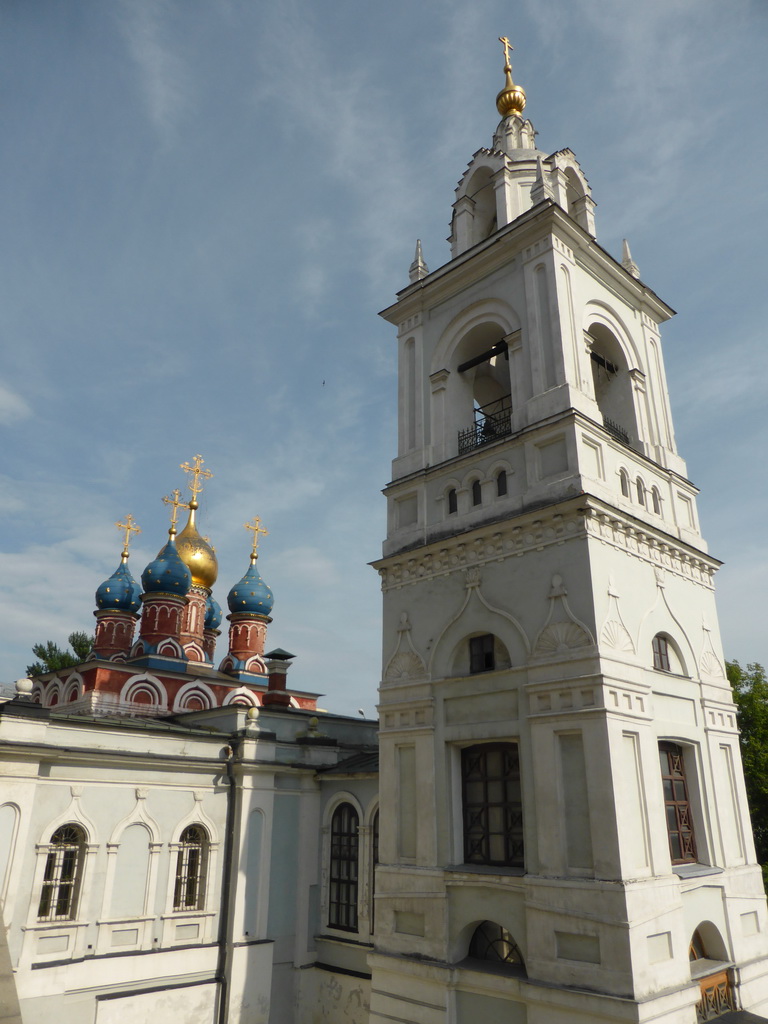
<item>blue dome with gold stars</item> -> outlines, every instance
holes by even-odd
[[[222,611],[220,606],[216,600],[209,594],[206,603],[206,611],[204,623],[205,630],[213,630],[218,628],[222,619]]]
[[[189,569],[179,556],[172,536],[155,559],[146,566],[141,578],[145,593],[162,593],[177,594],[183,596],[187,594],[192,584],[192,577]]]
[[[141,589],[133,578],[127,565],[127,559],[123,558],[115,572],[98,587],[95,597],[98,610],[116,610],[136,613],[140,607]]]
[[[255,556],[252,556],[251,565],[244,576],[229,592],[227,602],[231,613],[247,613],[268,616],[272,609],[274,601],[272,591],[263,580],[257,568]]]

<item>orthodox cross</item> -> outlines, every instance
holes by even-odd
[[[261,519],[257,514],[251,523],[247,523],[243,526],[248,530],[253,532],[253,540],[251,558],[254,559],[258,557],[257,550],[259,539],[259,534],[268,535],[268,531],[264,528],[261,527]]]
[[[505,55],[505,67],[510,65],[509,53],[513,48],[507,36],[499,37],[499,40],[502,44],[504,49]]]
[[[192,494],[192,500],[197,508],[197,496],[201,491],[203,485],[201,479],[210,479],[213,475],[210,471],[201,469],[204,460],[200,454],[193,456],[193,466],[186,463],[180,465],[181,469],[192,476],[188,486]]]
[[[130,512],[126,517],[125,523],[119,522],[115,523],[116,528],[124,532],[123,549],[122,556],[127,558],[131,538],[131,534],[137,534],[141,532],[140,528],[135,523]]]
[[[171,496],[164,496],[162,500],[165,503],[173,506],[171,517],[171,533],[175,534],[177,521],[178,511],[179,507],[188,508],[187,504],[181,501],[181,491],[177,488],[173,491]]]

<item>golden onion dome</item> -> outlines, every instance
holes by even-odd
[[[508,62],[504,67],[505,77],[505,85],[496,97],[497,109],[502,117],[513,115],[522,115],[526,102],[525,89],[513,82],[511,71],[511,66]]]
[[[181,559],[191,571],[193,585],[211,589],[216,581],[218,574],[218,565],[216,556],[211,546],[198,532],[195,520],[196,511],[198,507],[197,501],[192,500],[189,505],[189,516],[186,526],[176,538],[176,549]]]

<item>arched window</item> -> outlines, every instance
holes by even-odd
[[[358,861],[359,853],[358,814],[350,803],[341,803],[332,816],[329,882],[329,926],[349,931],[356,931],[358,926]]]
[[[661,501],[660,494],[657,487],[652,488],[652,502],[653,512],[658,515],[661,515]]]
[[[630,488],[629,477],[626,471],[622,469],[620,472],[620,480],[621,494],[625,497],[630,498]]]
[[[50,838],[50,850],[47,855],[37,920],[44,921],[73,920],[76,916],[78,899],[81,886],[86,838],[84,830],[76,824],[66,824],[57,829]]]
[[[472,484],[471,492],[472,494],[472,502],[473,506],[479,506],[482,502],[482,492],[480,480],[475,480]]]
[[[653,668],[660,671],[670,672],[669,641],[665,635],[658,634],[654,636],[652,643],[653,661]]]
[[[641,506],[645,506],[646,502],[646,495],[645,486],[641,478],[637,477],[636,483],[637,501]]]
[[[173,907],[174,911],[183,911],[200,910],[204,908],[209,842],[207,831],[200,825],[190,825],[185,828],[180,837],[177,857]]]
[[[501,497],[507,495],[508,491],[507,474],[505,470],[500,470],[496,477],[497,496]]]
[[[464,862],[470,863],[524,867],[523,820],[518,745],[510,743],[479,744],[462,750],[462,785],[464,832]]]
[[[490,921],[483,921],[474,932],[469,945],[468,956],[478,960],[524,968],[524,962],[521,952],[508,931],[500,925]]]
[[[687,785],[684,751],[680,745],[663,741],[659,746],[659,753],[671,858],[672,864],[696,863],[697,856],[692,814]]]
[[[452,487],[447,494],[447,502],[448,514],[453,514],[457,512],[457,491]]]
[[[691,966],[691,978],[699,983],[700,997],[696,1005],[696,1021],[715,1020],[730,1010],[737,1009],[734,997],[731,972],[727,967],[728,955],[723,946],[722,939],[710,922],[704,922],[693,933],[689,948],[689,958]]]

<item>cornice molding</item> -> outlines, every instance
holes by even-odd
[[[577,538],[594,538],[656,567],[711,589],[713,576],[720,564],[717,560],[644,523],[591,495],[585,494],[571,500],[531,511],[500,522],[480,526],[417,548],[391,555],[370,564],[379,572],[383,592],[399,588],[512,557],[517,557]]]

